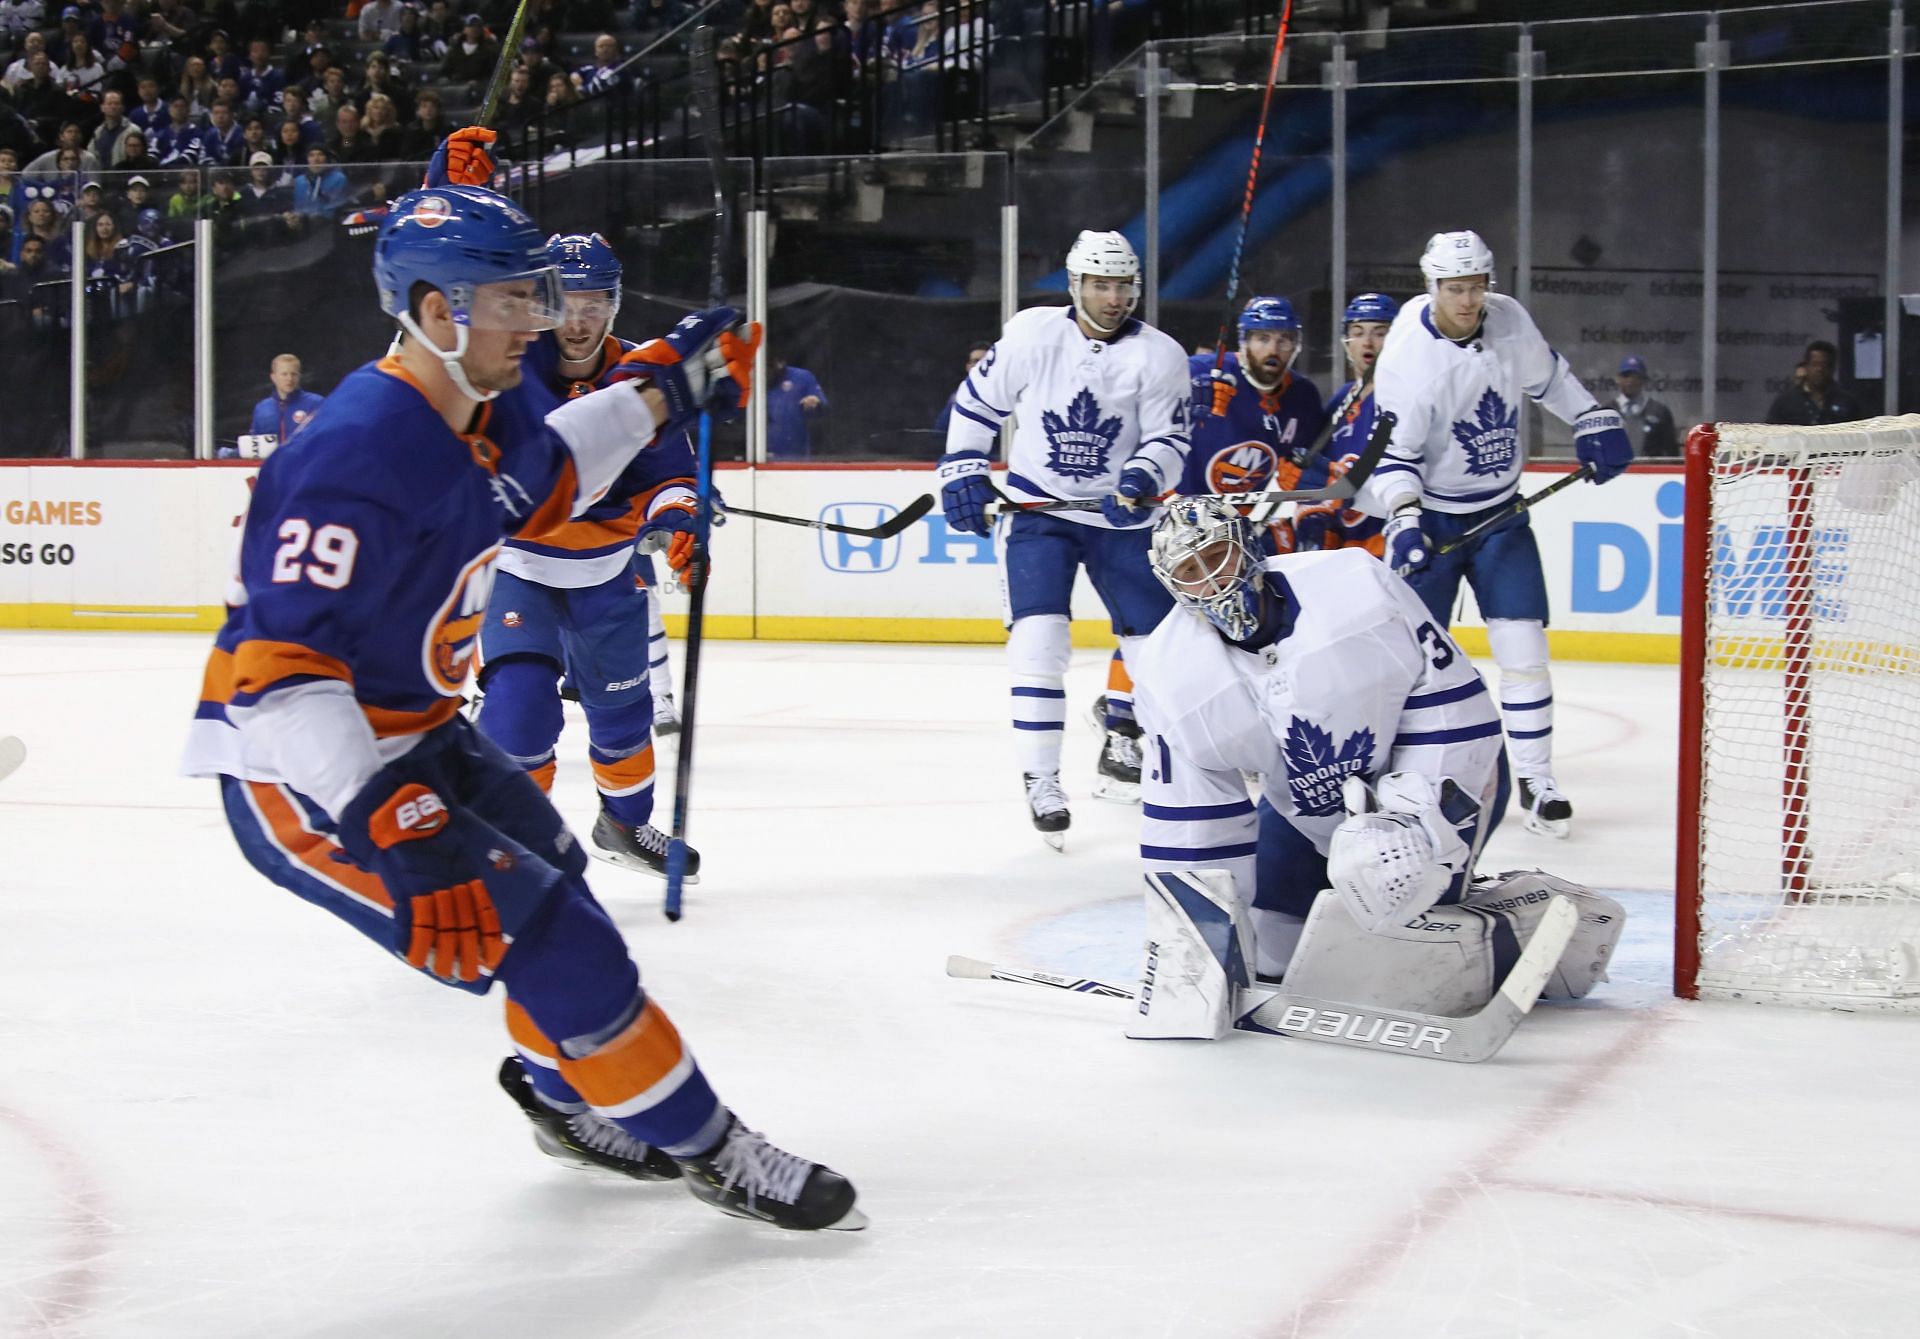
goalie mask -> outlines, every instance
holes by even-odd
[[[1150,560],[1155,575],[1180,606],[1203,617],[1228,639],[1239,643],[1259,630],[1263,584],[1254,526],[1234,508],[1210,495],[1177,497],[1167,505],[1152,534]]]
[[[1067,255],[1068,289],[1077,313],[1087,325],[1103,336],[1111,336],[1119,331],[1138,303],[1141,287],[1139,260],[1132,247],[1120,233],[1085,230],[1080,233]],[[1101,300],[1088,291],[1088,278],[1130,281],[1124,287],[1124,306],[1117,302]]]

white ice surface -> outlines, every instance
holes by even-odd
[[[1083,708],[1104,681],[1103,655],[1075,655],[1067,764],[1076,822],[1064,856],[1044,847],[1023,815],[997,650],[711,643],[707,660],[692,835],[707,862],[682,924],[660,918],[658,883],[596,863],[590,877],[723,1096],[778,1142],[846,1171],[874,1223],[864,1234],[787,1235],[720,1216],[674,1187],[599,1180],[543,1159],[492,1077],[504,1047],[498,1004],[434,987],[245,866],[207,784],[171,775],[207,643],[201,636],[11,632],[0,638],[0,730],[26,739],[29,759],[0,793],[0,1336],[701,1336],[1557,1336],[1904,1336],[1920,1333],[1920,1020],[1672,1002],[1669,996],[1675,673],[1662,667],[1556,666],[1560,779],[1579,810],[1576,835],[1560,844],[1503,827],[1488,863],[1541,866],[1621,893],[1632,917],[1611,982],[1580,1007],[1540,1008],[1492,1063],[1457,1067],[1248,1035],[1213,1044],[1126,1041],[1118,1002],[942,976],[950,952],[1121,978],[1131,974],[1138,936],[1131,810],[1088,799],[1096,742]],[[583,725],[571,708],[558,799],[583,831],[592,814]]]

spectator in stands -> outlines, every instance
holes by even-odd
[[[1766,422],[1773,424],[1809,426],[1858,420],[1867,417],[1854,393],[1836,379],[1837,350],[1831,342],[1816,339],[1807,345],[1804,357],[1805,381],[1780,393],[1769,408]]]
[[[149,152],[146,133],[133,128],[122,141],[122,157],[112,165],[116,170],[129,172],[148,173],[156,172],[160,166],[158,160]]]
[[[78,5],[69,4],[62,7],[60,11],[59,27],[49,35],[47,46],[48,53],[55,63],[69,68],[73,40],[76,36],[85,37],[85,15]]]
[[[311,98],[324,84],[327,72],[334,68],[331,49],[324,42],[314,44],[308,48],[306,72],[298,81],[290,80],[290,84],[297,83]]]
[[[546,54],[546,50],[537,38],[531,36],[523,41],[521,50],[515,57],[514,68],[525,68],[528,73],[530,89],[539,91],[543,94],[555,73],[562,72],[562,67],[554,63]]]
[[[556,71],[549,81],[544,110],[545,124],[549,134],[565,137],[571,130],[571,111],[581,100],[579,92],[565,73]]]
[[[116,214],[123,235],[131,232],[133,223],[139,212],[152,204],[149,178],[143,174],[135,174],[127,179],[121,198],[110,203]]]
[[[156,135],[153,151],[162,166],[170,167],[205,162],[210,156],[210,149],[200,127],[191,119],[187,98],[177,95],[169,101],[169,122]]]
[[[324,130],[311,113],[306,92],[297,86],[288,86],[281,94],[281,121],[294,123],[304,146],[324,141]],[[304,162],[304,153],[296,162],[296,166]]]
[[[637,0],[633,7],[632,18],[635,27],[650,38],[657,38],[686,20],[689,10],[684,0]]]
[[[166,212],[168,220],[189,220],[198,216],[206,195],[201,191],[201,176],[197,168],[187,168],[177,173],[175,192],[167,203]]]
[[[622,56],[617,39],[607,33],[601,33],[594,39],[592,62],[580,68],[572,77],[573,86],[586,96],[593,96],[612,91],[626,83],[626,74],[620,69]]]
[[[39,30],[44,24],[44,11],[43,0],[0,0],[0,44],[10,48],[17,47],[27,34]]]
[[[363,128],[360,112],[347,100],[336,109],[334,118],[335,128],[327,146],[334,161],[344,165],[352,165],[377,161],[372,140]]]
[[[139,16],[126,10],[121,0],[102,0],[100,11],[92,33],[97,47],[112,69],[131,67],[139,57],[138,37],[141,25]]]
[[[216,77],[216,101],[225,101],[233,108],[236,122],[244,122],[247,109],[244,96],[239,84],[237,76],[229,74]]]
[[[46,53],[47,46],[44,34],[38,31],[33,31],[26,34],[16,59],[7,66],[4,75],[0,75],[0,84],[10,91],[16,91],[18,86],[30,76],[32,56],[36,53]],[[49,55],[49,67],[54,78],[59,79],[64,73],[53,66]]]
[[[381,49],[390,59],[412,64],[424,65],[437,61],[444,50],[436,51],[432,40],[425,32],[419,11],[411,6],[402,6],[399,28],[384,39]]]
[[[82,32],[76,32],[71,39],[69,55],[66,65],[65,82],[70,93],[97,97],[105,85],[110,73],[107,64],[93,48],[90,39]]]
[[[507,88],[498,110],[499,125],[506,130],[521,130],[540,117],[544,110],[544,99],[533,94],[531,71],[523,64],[516,63],[510,71]]]
[[[81,222],[89,224],[106,209],[102,185],[97,181],[88,180],[82,184],[74,212],[68,216],[69,225],[76,216]]]
[[[249,180],[239,193],[241,216],[246,219],[275,218],[292,210],[292,192],[286,176],[269,153],[259,152],[250,156],[248,168]]]
[[[209,72],[204,58],[196,55],[188,58],[183,67],[177,94],[188,102],[193,117],[196,121],[205,120],[217,98],[217,84]]]
[[[742,46],[748,49],[773,40],[772,14],[773,0],[753,0],[743,19],[739,32]]]
[[[207,36],[204,57],[209,73],[216,83],[224,77],[238,77],[247,63],[233,50],[230,36],[225,29],[216,29]]]
[[[365,116],[367,100],[376,95],[386,96],[392,104],[398,122],[403,122],[412,116],[414,99],[411,91],[393,76],[391,62],[383,53],[375,52],[368,57],[364,70],[364,81],[354,98]]]
[[[286,82],[284,72],[272,63],[270,42],[256,38],[249,43],[248,65],[240,72],[239,82],[246,105],[255,112],[265,114],[275,107]]]
[[[310,145],[299,124],[291,120],[285,120],[278,127],[274,144],[269,150],[277,165],[290,169],[302,167],[306,161],[306,152]]]
[[[18,195],[21,182],[19,175],[20,156],[17,150],[9,146],[0,145],[0,207],[7,211],[7,225],[9,229],[18,208]],[[6,246],[0,245],[0,253],[7,250]]]
[[[440,69],[440,77],[448,82],[478,86],[490,79],[499,54],[499,45],[487,32],[479,13],[470,13],[465,16],[460,34],[450,43]]]
[[[461,34],[461,24],[455,20],[448,0],[432,0],[421,23],[421,31],[436,58],[443,58]]]
[[[829,404],[815,376],[806,369],[786,364],[782,359],[771,359],[768,387],[768,455],[771,460],[804,460],[811,456],[809,420],[828,411]]]
[[[428,160],[439,143],[450,131],[442,112],[442,99],[437,89],[425,88],[417,96],[415,117],[406,125],[402,142],[401,157],[403,161],[420,162]]]
[[[273,357],[270,366],[270,378],[274,389],[272,394],[258,402],[254,408],[249,430],[254,435],[272,435],[278,443],[285,443],[311,416],[324,400],[321,395],[301,389],[302,365],[298,357],[288,352]]]
[[[49,329],[58,326],[62,303],[67,300],[63,284],[56,288],[57,282],[68,274],[68,268],[39,235],[28,235],[20,239],[15,262],[12,293],[25,308],[29,322],[35,329]]]
[[[97,162],[106,167],[117,167],[122,154],[122,148],[126,135],[135,129],[126,116],[124,94],[116,89],[109,89],[100,97],[101,118],[87,146]]]
[[[63,171],[76,170],[97,174],[102,165],[97,157],[85,149],[86,139],[79,122],[68,121],[61,124],[55,146],[28,163],[23,173],[23,177],[32,178],[56,176]],[[67,149],[82,150],[77,168],[62,168],[59,162],[60,152]]]
[[[103,211],[94,216],[86,240],[83,272],[89,296],[103,299],[107,314],[117,316],[130,310],[135,288],[134,278],[129,267],[118,222],[112,213]]]
[[[362,129],[370,145],[371,161],[383,163],[400,162],[404,157],[404,131],[399,123],[393,101],[384,94],[377,93],[368,98]]]
[[[846,0],[845,21],[849,34],[850,55],[857,69],[865,70],[871,63],[881,61],[886,49],[886,23],[874,17],[884,7],[878,0]]]
[[[1647,364],[1637,355],[1628,355],[1621,360],[1615,378],[1617,406],[1637,459],[1674,459],[1680,455],[1672,410],[1647,392]]]
[[[346,176],[333,162],[332,156],[326,147],[316,144],[307,150],[307,171],[296,178],[293,189],[295,213],[304,216],[327,216],[349,202],[350,190]]]
[[[38,239],[44,246],[51,263],[65,266],[71,249],[66,230],[58,217],[51,188],[43,186],[27,186],[25,190],[25,209],[13,241],[12,253],[17,262],[23,246],[28,239]]]
[[[963,377],[969,376],[978,364],[992,348],[992,341],[977,341],[969,346],[966,356]],[[934,428],[937,433],[944,435],[949,425],[957,393],[957,386],[955,392],[950,394],[934,422]]]
[[[309,104],[316,121],[322,125],[333,124],[337,108],[354,103],[345,85],[345,71],[339,67],[329,67],[323,74],[320,85],[310,92]]]
[[[53,138],[55,129],[69,113],[70,98],[63,84],[54,77],[51,59],[43,48],[27,57],[27,77],[11,89],[15,111],[34,128],[36,134],[44,142]]]
[[[245,146],[245,131],[237,124],[233,105],[225,100],[217,100],[210,109],[209,124],[203,129],[203,139],[207,144],[210,160],[224,164],[239,164],[249,151]]]
[[[238,176],[232,169],[215,169],[211,175],[211,194],[201,201],[200,216],[213,222],[216,245],[231,245],[242,214],[238,190]]]
[[[822,113],[818,129],[824,134],[827,117],[832,115],[837,101],[845,92],[850,82],[852,67],[845,31],[833,16],[822,14],[812,18],[812,40],[795,44],[790,64],[792,71],[791,96],[795,102]]]
[[[388,36],[401,30],[401,16],[407,7],[398,0],[362,0],[357,22],[358,36],[363,43],[383,43]]]
[[[235,161],[244,163],[253,153],[267,151],[270,147],[266,118],[259,115],[249,115],[245,119],[242,129],[242,156]]]
[[[137,81],[137,102],[127,118],[137,127],[151,135],[166,124],[169,118],[167,104],[160,98],[158,79],[149,74],[142,74]]]

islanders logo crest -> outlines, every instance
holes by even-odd
[[[438,195],[428,195],[417,201],[409,217],[411,221],[424,228],[434,229],[449,221],[453,217],[451,205],[445,197]]]
[[[492,546],[464,565],[448,596],[434,616],[424,639],[422,669],[429,683],[441,696],[452,697],[460,695],[473,663],[478,637],[491,591],[498,546]]]
[[[1206,463],[1204,475],[1208,491],[1214,493],[1229,493],[1263,490],[1274,476],[1278,461],[1276,450],[1266,443],[1249,439],[1216,452]]]

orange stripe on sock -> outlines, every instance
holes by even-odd
[[[546,763],[529,770],[528,774],[536,783],[544,793],[551,793],[557,769],[557,759],[549,759]]]
[[[508,998],[505,1010],[507,1030],[516,1048],[526,1053],[540,1057],[557,1065],[560,1060],[558,1048],[542,1031],[523,1007]]]
[[[301,811],[282,785],[253,781],[246,782],[254,809],[264,822],[269,837],[291,860],[324,883],[359,900],[391,912],[394,903],[380,878],[356,866],[331,858],[338,845],[329,837],[307,830]]]
[[[628,794],[637,790],[653,779],[655,774],[654,746],[650,743],[639,752],[614,762],[604,762],[596,758],[591,763],[597,787],[603,792],[612,795]]]
[[[1132,694],[1133,682],[1120,653],[1116,651],[1110,659],[1108,682],[1107,686],[1110,692]]]
[[[650,998],[632,1023],[611,1041],[583,1060],[561,1060],[561,1074],[595,1108],[617,1108],[648,1092],[672,1073],[685,1057],[679,1034],[665,1014]]]

